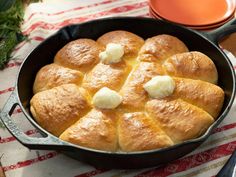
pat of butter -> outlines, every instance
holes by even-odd
[[[110,89],[106,87],[104,87],[97,91],[96,93],[93,97],[92,102],[92,104],[96,107],[104,109],[113,109],[117,107],[122,101],[122,98],[117,92]]]
[[[151,80],[144,84],[144,88],[148,93],[150,97],[155,98],[163,98],[172,94],[175,88],[175,83],[173,79],[169,76],[156,76],[151,79]]]
[[[120,62],[122,57],[124,54],[124,47],[122,45],[113,43],[109,43],[108,45],[107,43],[106,50],[100,53],[99,56],[100,60],[104,63],[107,64],[116,63]]]

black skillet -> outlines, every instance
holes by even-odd
[[[181,157],[192,151],[208,138],[214,128],[218,126],[221,121],[225,118],[231,107],[234,99],[235,91],[235,79],[234,70],[232,65],[227,57],[218,46],[217,41],[225,35],[236,31],[236,20],[231,21],[220,28],[209,33],[202,33],[166,22],[148,18],[124,17],[118,17],[116,18],[108,18],[91,21],[75,25],[64,27],[55,34],[48,38],[32,51],[26,58],[21,67],[18,76],[15,89],[5,105],[1,113],[1,118],[6,127],[19,142],[31,149],[48,149],[59,150],[68,155],[79,160],[101,167],[112,168],[141,168],[154,166],[166,163]],[[54,136],[39,126],[35,121],[29,111],[29,102],[33,95],[32,91],[34,79],[38,70],[45,65],[53,62],[53,58],[57,51],[70,41],[80,38],[87,38],[96,39],[103,34],[113,30],[126,30],[134,33],[146,39],[159,34],[169,34],[177,37],[187,45],[190,51],[198,51],[202,52],[210,57],[216,65],[219,75],[219,86],[225,91],[225,99],[222,111],[218,118],[201,137],[184,142],[168,148],[138,152],[133,152],[129,153],[123,152],[108,152],[91,149],[74,145],[63,141]],[[30,137],[24,134],[12,120],[11,116],[14,110],[17,105],[19,105],[27,119],[36,127],[43,136],[42,138]]]

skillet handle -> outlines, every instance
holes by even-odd
[[[216,176],[217,177],[234,177],[236,174],[236,152],[235,150],[229,159],[226,164],[219,172]]]
[[[232,33],[236,32],[236,18],[233,19],[226,23],[222,26],[212,31],[208,32],[204,32],[203,35],[205,36],[215,44],[218,45],[219,40],[223,38],[225,36]]]
[[[218,28],[215,30],[208,32],[203,33],[204,37],[205,36],[211,41],[215,44],[218,45],[219,40],[226,36],[227,35],[236,32],[236,18],[234,18],[219,28]],[[216,176],[217,177],[231,177],[235,176],[236,170],[236,151],[234,151],[230,158],[220,171]]]
[[[55,137],[49,134],[45,137],[36,138],[27,136],[22,130],[20,130],[13,120],[12,121],[11,116],[14,110],[18,104],[17,98],[15,90],[14,90],[7,101],[0,114],[1,119],[4,124],[11,134],[22,144],[31,149],[48,149],[46,150],[53,149],[59,149],[65,145],[67,144],[62,141],[61,141]]]

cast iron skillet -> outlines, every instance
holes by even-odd
[[[212,131],[225,117],[229,111],[234,99],[235,91],[235,77],[232,65],[227,57],[217,45],[217,41],[223,36],[236,30],[236,20],[231,21],[220,28],[210,33],[202,33],[166,22],[148,18],[126,17],[119,17],[115,18],[108,18],[91,21],[75,25],[68,26],[63,28],[43,42],[30,53],[21,66],[18,76],[15,89],[9,98],[1,113],[1,118],[6,127],[19,142],[31,149],[48,149],[59,150],[72,157],[94,165],[109,168],[140,168],[154,166],[166,163],[176,159],[192,151],[208,138]],[[225,91],[225,99],[222,111],[218,118],[201,137],[194,139],[163,149],[129,153],[123,152],[108,152],[96,150],[74,145],[63,141],[54,136],[39,126],[35,121],[29,111],[29,102],[33,95],[32,90],[35,77],[38,70],[45,65],[53,62],[53,58],[57,51],[70,41],[80,38],[89,38],[96,39],[103,34],[113,30],[126,30],[137,34],[145,39],[160,34],[169,34],[177,37],[186,44],[190,51],[194,50],[202,52],[210,57],[216,65],[219,75],[219,86]],[[43,136],[42,138],[29,137],[23,133],[11,119],[12,113],[17,105],[19,105],[27,119],[36,127]]]

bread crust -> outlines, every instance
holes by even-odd
[[[187,140],[200,136],[214,121],[214,119],[208,113],[201,109],[184,101],[180,99],[173,100],[165,99],[157,100],[159,99],[155,99],[148,102],[147,101],[146,110],[151,117],[157,120],[159,125],[166,134],[171,138],[174,143],[178,143]]]
[[[164,62],[163,66],[168,75],[178,77],[194,79],[202,80],[208,82],[215,84],[217,84],[218,76],[218,74],[215,66],[211,59],[207,56],[200,52],[194,51],[192,52],[188,52],[174,55],[170,57]]]
[[[123,98],[122,106],[124,109],[133,110],[139,110],[143,108],[145,104],[145,103],[148,99],[148,95],[146,91],[144,90],[143,85],[153,77],[157,75],[161,75],[165,74],[161,66],[158,63],[144,62],[139,63],[130,74],[129,77],[126,82],[121,89],[120,92]]]
[[[80,88],[74,84],[66,84],[44,91],[38,93],[34,95],[30,102],[30,108],[31,112],[38,123],[45,129],[54,135],[58,136],[67,128],[74,123],[86,113],[89,111],[90,107],[86,97],[85,91]]]
[[[72,41],[67,44],[61,49],[58,51],[54,59],[54,62],[59,65],[66,67],[84,72],[85,72],[91,69],[95,65],[99,62],[99,54],[103,49],[103,47],[93,40],[89,39],[78,39],[73,41]]]
[[[37,74],[34,82],[33,89],[34,94],[35,94],[42,91],[50,89],[54,87],[59,86],[65,84],[73,83],[79,86],[83,78],[83,74],[80,71],[74,70],[60,66],[54,63],[52,63],[41,68]]]
[[[113,90],[114,90],[118,91],[124,82],[129,73],[129,72],[131,68],[123,61],[121,61],[121,62],[109,65],[101,63],[97,64],[92,70],[92,71],[87,74],[84,79],[84,81],[82,85],[85,89],[89,91],[92,95],[97,92],[97,91],[103,87],[107,87]]]
[[[149,117],[146,116],[145,113],[141,112],[134,112],[132,113],[127,113],[122,116],[119,120],[118,126],[119,138],[119,145],[121,150],[124,151],[140,151],[153,149],[157,149],[167,147],[173,145],[173,143],[171,139],[167,136],[165,132],[161,130],[161,129],[156,122]]]
[[[60,139],[67,141],[71,143],[86,147],[102,150],[111,151],[116,151],[117,149],[117,136],[116,132],[117,132],[116,128],[117,116],[115,112],[114,111],[104,110],[92,109],[88,114],[83,117],[70,127],[66,130],[60,135]]]
[[[224,101],[224,91],[219,87],[213,84],[199,80],[195,80],[183,78],[174,78],[174,79],[176,86],[173,94],[172,95],[173,98],[177,99],[179,98],[184,100],[191,104],[196,106],[204,110],[209,113],[212,117],[216,119],[220,112],[222,108]]]
[[[125,57],[129,56],[129,57],[137,55],[140,49],[144,43],[144,40],[140,37],[134,34],[127,31],[119,30],[115,30],[117,31],[113,31],[106,33],[100,37],[98,38],[97,42],[101,45],[105,46],[109,43],[113,43],[120,44],[124,47],[125,54]]]
[[[138,59],[141,61],[158,62],[163,63],[165,60],[166,59],[171,56],[179,53],[188,52],[188,48],[187,47],[182,41],[175,37],[170,35],[164,34],[160,35],[158,35],[147,39],[145,42],[145,43],[140,50]]]

